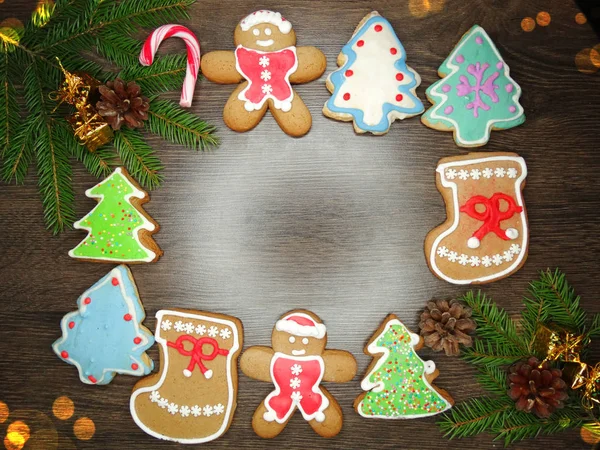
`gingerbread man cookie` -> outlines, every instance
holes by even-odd
[[[318,434],[324,437],[333,437],[340,432],[343,420],[341,408],[333,396],[321,385],[321,381],[348,382],[355,376],[357,369],[355,358],[346,351],[325,349],[327,339],[325,326],[316,314],[303,310],[294,310],[284,315],[276,324],[272,334],[272,348],[260,346],[251,347],[244,352],[240,361],[240,368],[249,377],[274,383],[275,388],[258,407],[254,414],[252,424],[256,433],[262,438],[273,438],[283,430],[296,409],[299,409],[303,417]]]
[[[302,136],[310,130],[312,123],[311,114],[299,95],[292,88],[291,84],[303,84],[317,79],[324,73],[326,66],[326,59],[323,53],[315,47],[296,47],[296,36],[291,24],[280,13],[261,9],[249,15],[240,22],[234,32],[235,51],[217,51],[208,53],[202,57],[201,65],[203,74],[208,80],[222,84],[240,84],[233,92],[224,109],[223,117],[226,125],[234,131],[245,132],[255,127],[269,109],[283,131],[292,136]]]

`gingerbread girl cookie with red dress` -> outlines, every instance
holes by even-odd
[[[223,115],[226,125],[234,131],[245,132],[255,127],[269,109],[283,131],[292,136],[298,137],[308,133],[312,124],[312,118],[308,109],[300,97],[292,88],[292,84],[303,84],[317,79],[324,73],[326,66],[326,58],[322,52],[314,47],[296,47],[296,36],[291,24],[280,13],[261,9],[249,15],[240,22],[234,32],[235,51],[214,51],[203,56],[201,62],[203,75],[209,80],[221,84],[241,84],[234,90],[225,107]]]
[[[327,339],[325,326],[316,314],[303,310],[294,310],[284,315],[276,324],[272,334],[272,347],[254,346],[244,352],[240,361],[240,369],[249,377],[274,383],[275,388],[258,407],[254,414],[252,422],[253,428],[260,437],[273,438],[283,430],[297,408],[316,433],[324,437],[333,437],[340,432],[343,420],[342,411],[334,397],[321,385],[321,381],[340,382],[348,382],[355,376],[357,369],[356,361],[352,354],[345,351],[325,349]]]

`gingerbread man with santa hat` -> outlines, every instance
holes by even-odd
[[[303,84],[319,78],[326,70],[326,56],[315,47],[296,47],[296,36],[291,23],[279,13],[267,10],[259,10],[247,16],[237,25],[234,34],[235,51],[214,51],[203,56],[201,62],[202,72],[208,80],[222,84],[240,84],[231,95],[224,109],[223,117],[227,126],[233,130],[241,132],[247,131],[255,127],[269,109],[283,131],[292,136],[302,136],[310,130],[312,122],[311,114],[299,95],[292,89],[292,84]]]
[[[305,310],[294,310],[284,315],[276,324],[272,334],[272,347],[254,346],[247,349],[241,358],[240,368],[249,377],[274,383],[275,388],[258,407],[254,414],[252,424],[256,433],[262,438],[273,438],[283,430],[296,409],[300,410],[303,417],[318,434],[324,437],[333,437],[340,432],[343,420],[342,411],[334,397],[321,385],[321,381],[344,382],[352,380],[357,370],[356,359],[347,351],[325,349],[327,340],[326,328],[317,315]]]

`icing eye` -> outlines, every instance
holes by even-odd
[[[254,28],[253,33],[255,36],[259,36],[260,32],[260,30],[256,29],[255,30]]]
[[[272,34],[272,30],[270,28],[266,28],[264,31],[267,36],[270,36]]]
[[[306,337],[302,339],[302,343],[305,345],[307,345],[309,342],[308,337],[307,339]]]
[[[289,342],[293,344],[294,342],[295,344],[295,340],[296,340],[294,336],[290,336],[289,338]]]

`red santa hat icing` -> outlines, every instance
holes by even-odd
[[[240,24],[242,31],[247,31],[252,27],[259,24],[270,24],[278,27],[279,31],[284,34],[288,34],[292,29],[292,24],[288,21],[278,12],[267,10],[260,10],[254,12],[243,19]]]
[[[303,313],[292,313],[277,321],[276,326],[276,330],[303,337],[313,337],[318,339],[322,339],[325,336],[326,328],[324,324],[318,323],[308,315]]]

